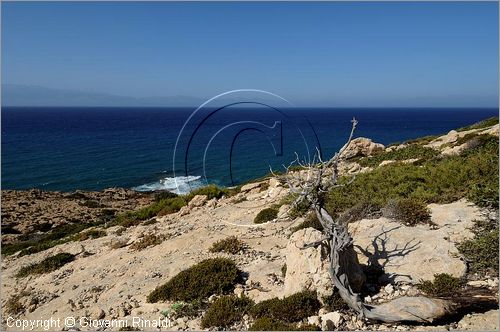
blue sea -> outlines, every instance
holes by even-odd
[[[165,189],[180,192],[209,183],[230,186],[268,174],[270,169],[281,170],[298,156],[302,160],[311,161],[319,150],[325,160],[343,145],[350,131],[353,116],[360,122],[354,136],[368,137],[385,145],[427,135],[441,134],[498,114],[498,109],[477,109],[355,108],[295,108],[277,110],[243,107],[232,107],[193,115],[194,108],[23,108],[3,107],[2,112],[1,189],[38,189],[63,191],[84,190],[100,190],[111,187],[122,187],[145,191]]]

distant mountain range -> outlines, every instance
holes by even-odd
[[[73,90],[47,88],[45,87],[9,84],[2,84],[2,106],[85,106],[89,107],[96,106],[115,106],[119,107],[130,106],[151,106],[174,107],[187,107],[198,106],[206,100],[197,97],[185,96],[155,97],[141,97],[141,98],[100,93],[88,92]]]

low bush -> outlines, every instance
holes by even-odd
[[[417,284],[417,288],[422,291],[431,296],[440,297],[450,297],[456,295],[463,286],[463,281],[460,279],[452,276],[448,274],[443,273],[434,275],[434,281],[423,281]]]
[[[41,262],[22,267],[15,276],[18,278],[25,277],[32,274],[42,274],[51,272],[56,270],[60,268],[68,263],[73,261],[75,259],[75,255],[68,253],[60,253],[53,256],[48,257],[41,261]]]
[[[20,231],[14,228],[10,225],[3,225],[2,224],[1,229],[2,234],[23,234]]]
[[[458,245],[458,250],[464,257],[468,264],[469,269],[471,273],[488,274],[498,274],[499,268],[499,254],[498,250],[499,246],[499,228],[496,220],[489,220],[487,221],[476,221],[476,225],[473,230],[475,237],[471,239],[466,240]]]
[[[281,268],[281,274],[283,278],[285,278],[287,270],[287,266],[288,265],[284,264],[283,265]]]
[[[291,208],[288,212],[288,214],[289,218],[293,220],[294,219],[305,215],[310,209],[310,202],[304,199],[301,200],[292,204]]]
[[[475,132],[473,133],[469,133],[463,136],[458,138],[453,144],[454,146],[458,146],[463,144],[474,139],[476,139],[480,137],[482,135],[480,135]]]
[[[278,209],[274,208],[268,208],[261,210],[254,219],[254,223],[259,224],[261,223],[265,223],[273,220],[277,218],[278,213]]]
[[[88,228],[101,225],[104,222],[82,223],[76,220],[74,223],[70,223],[55,227],[45,234],[32,236],[28,239],[15,243],[2,245],[2,255],[8,256],[20,251],[20,256],[28,255],[40,252],[51,248],[57,245],[78,240],[78,236],[77,234]]]
[[[154,197],[155,202],[159,202],[166,199],[169,199],[177,197],[178,195],[172,192],[165,190],[163,191],[161,191],[155,192]]]
[[[440,159],[427,160],[420,165],[404,164],[393,164],[377,168],[370,172],[358,174],[355,180],[347,186],[335,188],[326,195],[325,200],[328,211],[336,215],[354,206],[360,202],[365,202],[384,207],[390,199],[413,198],[426,203],[449,203],[465,197],[480,206],[498,206],[498,138],[490,135],[485,135],[487,140],[483,145],[468,150],[457,156],[451,156]],[[340,177],[339,184],[345,184],[350,180],[345,177]]]
[[[199,316],[203,310],[205,310],[207,306],[206,302],[199,300],[195,300],[190,302],[177,302],[172,305],[173,314],[172,315],[173,318],[186,317],[191,318],[195,318]]]
[[[308,212],[310,208],[310,204],[307,200],[303,199],[297,201],[298,195],[293,193],[289,193],[289,194],[282,198],[279,203],[272,207],[279,209],[282,205],[286,204],[291,206],[288,212],[288,217],[293,220],[293,219],[304,216]]]
[[[281,299],[275,298],[258,303],[250,310],[250,314],[255,318],[268,317],[277,320],[289,323],[296,322],[313,315],[315,315],[321,306],[321,303],[318,301],[316,292],[306,290]]]
[[[155,217],[159,215],[164,215],[177,212],[184,206],[187,204],[186,199],[181,196],[176,196],[174,197],[161,199],[147,206],[135,211],[127,212],[117,215],[115,219],[110,226],[120,225],[127,228],[141,224],[145,220]]]
[[[394,160],[398,161],[418,158],[427,160],[436,156],[440,153],[434,149],[421,146],[417,144],[412,144],[403,148],[395,150],[384,152],[379,153],[373,156],[359,159],[358,162],[362,167],[374,167],[379,165],[382,161],[389,160]]]
[[[225,195],[227,196],[228,194],[228,190],[224,188],[220,188],[217,186],[212,184],[210,185],[195,189],[189,193],[186,197],[186,200],[189,202],[194,196],[199,195],[206,195],[208,200],[210,200],[214,198],[218,199]]]
[[[317,326],[315,325],[305,324],[300,326],[300,327],[296,324],[291,324],[287,323],[267,317],[261,317],[263,318],[256,319],[252,325],[250,326],[249,331],[318,331],[322,330]]]
[[[430,210],[428,209],[426,204],[419,200],[411,198],[403,198],[396,200],[391,200],[383,210],[383,215],[389,218],[392,218],[402,222],[407,225],[412,226],[420,224],[432,224],[431,219]]]
[[[296,226],[291,228],[292,233],[293,233],[299,230],[307,228],[313,228],[322,232],[323,228],[315,213],[311,212],[309,213],[308,213],[304,221],[300,224]]]
[[[162,201],[161,208],[157,214],[157,215],[161,216],[177,212],[184,206],[187,204],[185,198],[180,196],[173,198]]]
[[[323,299],[324,308],[330,312],[333,311],[345,310],[349,309],[348,305],[345,302],[341,297],[337,290],[333,290],[335,291],[329,296],[323,297],[322,301]]]
[[[381,207],[376,204],[368,202],[362,201],[349,208],[345,211],[341,213],[338,217],[339,222],[347,224],[348,223],[360,220],[364,218],[377,218],[381,216]]]
[[[106,231],[99,229],[93,229],[81,233],[75,236],[78,241],[83,241],[89,239],[94,239],[106,236],[107,235]]]
[[[166,241],[166,236],[162,235],[148,234],[144,236],[139,240],[133,243],[130,247],[132,249],[138,251],[145,249],[151,246],[155,246],[162,243],[165,239]]]
[[[241,251],[245,249],[246,246],[244,242],[240,240],[235,236],[231,236],[227,238],[220,240],[212,244],[212,245],[209,250],[211,253],[223,252],[231,254],[237,254]]]
[[[195,300],[203,300],[214,294],[224,294],[233,290],[235,285],[240,279],[240,272],[233,260],[222,258],[214,258],[205,260],[181,272],[172,278],[165,284],[158,287],[148,295],[147,301],[151,303],[168,300],[189,302]]]
[[[240,298],[234,295],[229,296],[224,296],[219,298],[213,302],[205,313],[201,321],[201,327],[205,329],[213,327],[228,328],[237,321],[241,320],[244,314],[248,313],[249,309],[255,304],[250,298],[244,296]]]
[[[21,296],[19,295],[15,295],[11,297],[10,297],[5,304],[4,308],[5,312],[11,315],[17,315],[22,314],[26,310],[22,303],[20,302]]]
[[[429,136],[425,136],[414,139],[411,139],[404,142],[404,144],[417,144],[424,145],[430,142],[438,137],[439,136],[433,135],[427,135]]]

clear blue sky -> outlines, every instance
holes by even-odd
[[[300,105],[355,106],[498,106],[498,3],[423,3],[342,3],[336,2],[324,3],[171,3],[165,2],[133,3],[129,2],[89,3],[80,2],[44,3],[2,2],[2,83],[28,85],[137,97],[182,95],[206,98],[228,90],[240,88],[255,88],[274,92]]]

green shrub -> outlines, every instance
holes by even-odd
[[[211,253],[223,252],[231,254],[237,254],[241,251],[245,249],[246,246],[244,242],[239,240],[236,236],[231,236],[227,238],[220,240],[212,244],[212,245],[209,250]]]
[[[334,214],[338,214],[354,206],[360,202],[365,202],[384,207],[390,199],[409,198],[414,198],[426,203],[450,203],[464,197],[481,206],[498,206],[498,138],[490,135],[483,135],[488,137],[484,145],[465,151],[462,155],[424,161],[421,165],[403,164],[393,164],[377,168],[370,172],[358,174],[355,180],[347,186],[335,188],[326,195],[325,200],[327,210]],[[339,184],[346,184],[349,179],[341,176]]]
[[[374,167],[379,165],[382,161],[389,160],[396,160],[398,161],[418,158],[419,159],[430,159],[438,155],[439,152],[431,148],[424,147],[416,144],[412,144],[400,149],[384,152],[379,153],[370,157],[367,157],[359,159],[358,162],[362,167]]]
[[[376,217],[374,218],[380,217],[381,213],[381,207],[373,203],[362,201],[349,208],[345,211],[340,214],[338,218],[339,222],[345,223],[345,224],[359,220],[369,217]]]
[[[424,145],[429,143],[438,137],[439,136],[433,135],[427,135],[429,136],[425,136],[414,139],[411,139],[404,142],[404,144],[417,144]],[[393,145],[395,144],[390,144]]]
[[[386,217],[395,219],[402,222],[407,225],[412,226],[420,224],[432,224],[431,220],[430,211],[427,207],[427,205],[421,201],[413,198],[403,198],[396,200],[391,200],[383,210],[383,212]]]
[[[20,295],[13,295],[5,304],[5,305],[4,309],[6,313],[13,315],[18,315],[24,313],[25,309],[25,308],[20,301],[21,297]]]
[[[195,189],[189,193],[186,197],[186,200],[189,202],[194,196],[199,195],[206,195],[208,200],[210,200],[214,198],[218,199],[225,195],[227,196],[228,194],[228,190],[224,188],[220,188],[217,186],[212,184],[210,185]]]
[[[290,324],[286,323],[266,317],[263,317],[258,319],[250,326],[249,331],[318,331],[322,330],[317,326],[308,324],[303,325],[299,327],[295,324]]]
[[[13,227],[14,226],[8,225],[3,225],[2,224],[1,229],[2,234],[21,234],[21,232]]]
[[[110,220],[115,217],[116,213],[116,210],[112,209],[104,209],[100,210],[100,216],[106,220],[106,221]]]
[[[155,192],[154,197],[155,202],[159,202],[166,199],[169,199],[177,197],[178,195],[172,192],[165,190],[163,191]]]
[[[279,209],[282,205],[286,204],[291,205],[291,207],[288,212],[288,216],[292,219],[296,219],[297,218],[305,215],[310,209],[310,204],[307,200],[303,199],[297,201],[298,195],[293,193],[289,193],[289,194],[282,198],[280,202],[273,207]]]
[[[133,243],[130,247],[131,249],[139,251],[151,246],[155,246],[162,243],[166,238],[166,236],[162,235],[148,234],[144,236],[140,239],[140,240]]]
[[[187,204],[186,199],[182,196],[176,196],[174,197],[161,199],[147,206],[135,211],[127,212],[117,215],[115,219],[111,224],[111,226],[119,225],[127,228],[141,224],[145,220],[155,217],[159,215],[164,215],[177,212],[184,206]]]
[[[287,266],[288,265],[284,264],[283,265],[281,268],[281,274],[283,278],[285,278],[287,270]]]
[[[89,239],[94,239],[106,236],[107,235],[106,231],[98,229],[93,229],[81,233],[75,236],[78,241],[83,241]]]
[[[160,216],[169,214],[177,212],[184,206],[187,204],[185,198],[180,196],[178,197],[177,197],[162,201],[164,203],[161,208],[157,214],[158,215]]]
[[[470,272],[484,274],[498,274],[499,268],[499,228],[496,220],[491,220],[487,221],[476,221],[476,226],[473,230],[476,236],[472,239],[466,240],[458,245],[458,249],[468,263]]]
[[[255,318],[268,317],[277,320],[290,323],[295,322],[316,314],[321,305],[317,298],[316,292],[306,290],[281,299],[275,298],[258,303],[250,310],[250,314]]]
[[[236,322],[242,319],[243,315],[247,313],[254,303],[250,298],[244,296],[240,298],[233,295],[220,297],[212,303],[201,320],[201,327],[203,328],[218,327],[227,328]]]
[[[456,295],[463,286],[463,282],[458,278],[452,276],[448,274],[443,273],[434,275],[434,281],[423,281],[418,284],[417,287],[420,290],[431,296],[442,297],[450,297]]]
[[[293,233],[299,230],[307,228],[313,228],[322,232],[323,228],[315,213],[311,212],[306,217],[304,221],[300,224],[296,226],[291,228],[292,233]]]
[[[190,302],[177,302],[172,305],[173,314],[172,317],[177,318],[182,317],[195,318],[199,316],[200,314],[207,306],[206,302],[199,300],[195,300]]]
[[[147,301],[151,303],[170,300],[177,301],[185,301],[200,300],[205,299],[214,294],[223,294],[233,290],[240,277],[240,272],[233,261],[225,258],[214,258],[205,260],[181,272],[172,278],[165,284],[158,287],[148,295]]]
[[[481,121],[468,126],[457,129],[457,131],[465,131],[475,129],[480,129],[490,127],[499,123],[499,121],[498,117],[492,117]]]
[[[278,209],[272,208],[266,208],[259,212],[255,218],[254,219],[254,223],[258,224],[263,223],[265,223],[273,220],[277,218],[278,213]]]
[[[329,311],[334,311],[345,310],[349,309],[348,305],[345,302],[340,295],[337,290],[333,290],[335,291],[329,296],[323,297],[323,303],[325,308]]]
[[[310,209],[310,202],[304,199],[303,199],[298,202],[292,204],[290,211],[288,212],[288,216],[292,219],[294,219],[305,215]]]
[[[480,136],[478,133],[474,132],[475,133],[469,133],[463,136],[458,138],[453,144],[454,146],[458,146],[463,144],[471,140],[476,139]]]
[[[66,264],[73,261],[75,259],[75,255],[68,253],[60,253],[53,256],[48,257],[40,262],[26,266],[21,268],[16,275],[16,277],[25,277],[31,274],[42,274],[51,272],[56,270],[60,268]]]
[[[40,235],[31,236],[31,238],[15,243],[2,245],[2,254],[8,256],[20,251],[20,256],[28,255],[40,252],[51,248],[57,245],[77,240],[78,240],[78,237],[74,235],[88,228],[101,225],[104,222],[100,221],[99,222],[87,223],[76,222],[54,227],[47,233]]]

